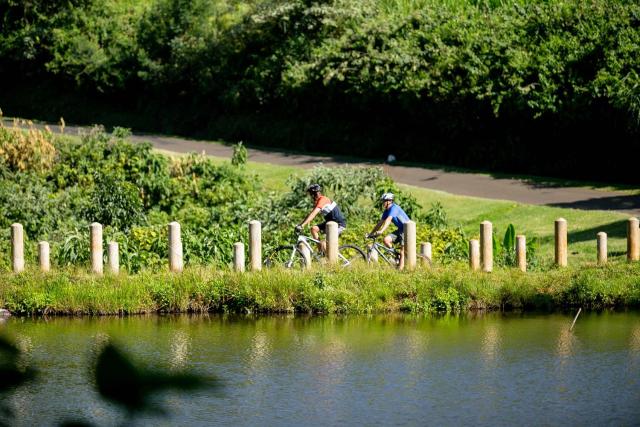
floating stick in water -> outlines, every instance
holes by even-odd
[[[571,331],[573,328],[575,324],[577,319],[581,312],[581,308],[580,307],[574,319],[569,331]]]

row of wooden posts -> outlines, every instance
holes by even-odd
[[[493,271],[493,236],[492,223],[484,220],[480,225],[480,240],[469,240],[469,265],[471,270]],[[176,221],[168,224],[169,268],[171,272],[181,272],[183,268],[183,253],[180,226]],[[261,223],[257,221],[249,221],[249,269],[258,272],[262,266],[262,236]],[[92,223],[90,227],[90,253],[92,272],[96,274],[103,274],[103,245],[102,224]],[[560,218],[555,221],[555,264],[562,267],[567,266],[568,245],[567,234],[567,220]],[[24,271],[24,238],[22,225],[17,223],[11,226],[12,267],[14,272]],[[416,246],[416,223],[410,220],[404,226],[405,256],[405,267],[411,271],[416,268],[417,261]],[[640,259],[640,236],[639,219],[630,217],[627,228],[627,260],[636,261]],[[330,221],[326,226],[327,262],[332,265],[338,262],[338,224]],[[108,271],[113,274],[119,273],[119,253],[118,242],[108,242],[107,258],[108,262]],[[50,272],[50,249],[48,241],[40,241],[38,245],[38,257],[41,271]],[[516,238],[516,253],[517,265],[520,270],[526,271],[526,237],[519,234]],[[245,249],[243,243],[239,242],[233,246],[233,267],[235,271],[245,272]],[[601,265],[607,263],[607,234],[600,231],[597,235],[597,263]],[[420,257],[430,262],[432,258],[431,243],[421,243]],[[299,247],[309,262],[311,258],[304,244]]]

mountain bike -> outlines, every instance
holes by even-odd
[[[326,261],[324,258],[325,254],[317,250],[317,246],[321,241],[310,236],[298,235],[296,243],[278,246],[265,257],[264,262],[265,267],[271,267],[280,266],[286,268],[302,268],[306,267],[308,262],[321,264]],[[367,261],[367,256],[358,246],[348,244],[339,246],[338,253],[338,265],[345,267],[349,267],[360,262],[366,265]],[[308,260],[300,246],[307,248],[309,253]]]

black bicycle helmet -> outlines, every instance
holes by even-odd
[[[319,184],[315,183],[308,186],[306,191],[311,194],[320,192],[322,191],[322,187]]]

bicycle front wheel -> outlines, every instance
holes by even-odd
[[[342,267],[351,267],[354,265],[367,264],[367,257],[364,251],[358,247],[354,245],[343,245],[339,247],[339,262]]]
[[[268,268],[278,267],[302,269],[302,268],[306,267],[306,260],[302,252],[294,245],[284,245],[276,248],[264,259],[264,266]]]

